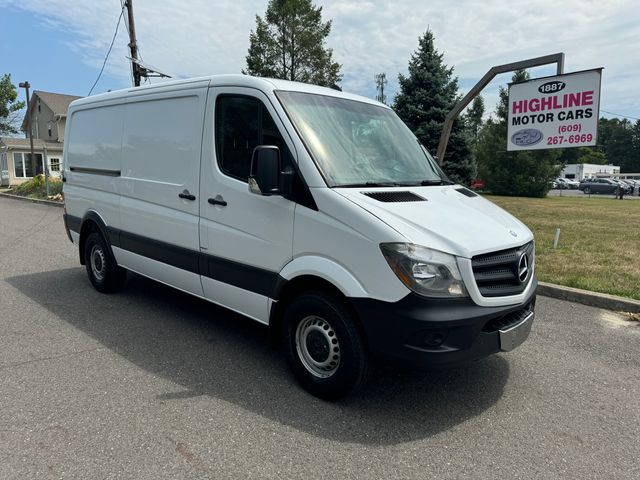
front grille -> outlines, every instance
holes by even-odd
[[[511,313],[499,318],[487,322],[481,331],[491,333],[500,330],[507,330],[523,321],[532,311],[530,304],[524,308]]]
[[[387,203],[406,202],[427,201],[426,199],[412,192],[408,191],[384,191],[382,192],[361,192],[365,195],[373,199],[383,202]]]
[[[523,292],[530,279],[533,272],[533,241],[519,247],[476,256],[472,258],[472,267],[476,283],[482,296],[487,297],[492,297],[516,295]],[[521,260],[524,253],[526,258],[527,271],[525,276],[522,272]]]

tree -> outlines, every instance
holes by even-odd
[[[480,175],[484,181],[488,190],[495,194],[534,197],[545,197],[550,187],[550,181],[557,176],[561,168],[560,158],[561,154],[559,150],[539,150],[506,152],[507,136],[508,91],[501,87],[499,93],[500,98],[496,110],[496,119],[490,118],[481,131],[476,152]],[[529,74],[525,71],[521,70],[515,72],[512,79],[515,84],[529,79]]]
[[[419,40],[418,48],[411,57],[408,68],[408,76],[399,75],[400,90],[394,101],[394,110],[431,153],[436,151],[446,115],[454,106],[458,99],[458,80],[453,75],[453,69],[444,65],[443,56],[435,49],[433,33],[428,30]],[[475,178],[476,170],[474,159],[471,150],[464,117],[460,117],[454,122],[443,164],[443,169],[454,181],[469,184]]]
[[[479,94],[473,101],[466,115],[467,119],[467,124],[472,140],[473,145],[475,146],[481,129],[483,125],[483,119],[485,108],[483,97]]]
[[[0,80],[0,135],[13,134],[18,132],[16,125],[18,117],[18,112],[25,107],[25,102],[17,101],[17,97],[18,95],[16,87],[12,84],[10,74],[4,74]]]
[[[574,149],[578,155],[575,163],[585,164],[607,165],[607,158],[606,154],[593,148],[589,147],[581,147]]]
[[[250,33],[250,44],[246,61],[246,68],[243,73],[255,76],[275,78],[327,86],[336,85],[342,78],[340,71],[341,65],[333,61],[331,49],[324,46],[331,29],[331,21],[321,22],[322,7],[315,7],[310,0],[270,0],[264,19],[256,14],[256,29]]]
[[[613,118],[611,119],[601,118],[599,122],[599,143],[607,157],[609,163],[621,166],[621,172],[630,173],[640,171],[640,150],[636,139],[638,127],[626,119]]]

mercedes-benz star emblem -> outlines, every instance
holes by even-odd
[[[518,278],[520,283],[524,283],[528,276],[529,268],[529,261],[526,253],[523,253],[519,259],[518,268]]]

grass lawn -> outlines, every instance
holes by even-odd
[[[553,197],[541,199],[510,197],[486,196],[492,201],[516,216],[532,230],[535,236],[537,275],[540,280],[572,287],[629,297],[640,300],[640,200],[615,200],[611,198],[565,197]],[[556,228],[561,228],[559,247],[554,250],[552,246]]]

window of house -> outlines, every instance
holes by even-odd
[[[47,126],[48,130],[48,136],[51,137],[52,135],[52,126],[51,122],[48,122]]]
[[[60,159],[55,157],[51,157],[50,160],[50,168],[51,172],[60,172]]]
[[[252,97],[236,95],[223,95],[217,98],[215,124],[216,152],[218,163],[221,170],[229,176],[246,182],[249,174],[252,154],[255,147],[259,145],[274,145],[279,147],[283,158],[283,163],[291,161],[286,145],[272,118],[260,100]]]
[[[24,178],[27,177],[33,177],[35,169],[33,168],[37,165],[42,165],[42,154],[35,154],[36,164],[32,161],[30,153],[15,153],[14,151],[13,155],[15,176]]]
[[[14,164],[15,174],[16,177],[24,177],[24,168],[23,157],[22,153],[13,153]]]

